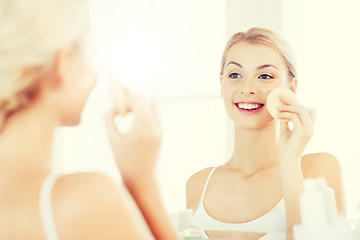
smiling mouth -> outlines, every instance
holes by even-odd
[[[265,104],[255,103],[244,103],[238,102],[240,103],[235,103],[236,107],[241,110],[250,111],[255,111],[263,107],[264,105]]]

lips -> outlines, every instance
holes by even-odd
[[[239,110],[249,112],[255,112],[259,110],[263,107],[264,107],[264,104],[263,104],[256,102],[239,102],[234,104],[236,105],[236,106]]]

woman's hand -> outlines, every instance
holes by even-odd
[[[123,100],[126,104],[115,103],[116,108],[122,107],[126,109],[114,109],[108,112],[105,117],[108,136],[116,162],[122,176],[123,182],[142,214],[155,239],[177,240],[177,237],[168,218],[167,213],[161,201],[160,193],[153,175],[156,164],[162,136],[158,116],[154,104],[133,92],[123,88],[122,97],[113,97],[114,101],[119,101]],[[117,129],[115,122],[115,116],[119,114],[127,113],[130,112],[134,114],[134,120],[132,125],[127,133],[120,133]],[[116,87],[112,94],[116,94]]]
[[[291,130],[289,126],[288,122],[280,122],[280,132],[278,148],[279,148],[279,155],[280,161],[288,161],[284,159],[295,159],[299,162],[304,150],[313,133],[313,127],[315,119],[315,110],[306,109],[303,105],[299,104],[296,99],[292,99],[281,95],[279,99],[287,105],[277,107],[280,112],[279,118],[287,120],[293,122],[293,129]]]
[[[160,148],[162,135],[161,133],[159,121],[155,107],[153,103],[145,99],[138,94],[127,89],[123,88],[123,94],[126,100],[126,112],[131,112],[134,116],[134,120],[132,125],[128,132],[123,134],[118,131],[115,122],[115,118],[117,114],[117,110],[113,109],[106,114],[105,118],[108,136],[117,165],[124,181],[139,181],[142,179],[146,179],[147,176],[152,177],[157,160],[159,148]],[[115,107],[120,104],[114,103]]]
[[[282,186],[286,212],[288,239],[292,239],[293,225],[301,223],[299,197],[303,190],[303,176],[300,163],[303,152],[313,133],[313,126],[315,118],[315,111],[310,111],[298,103],[296,99],[293,99],[280,95],[280,100],[286,104],[286,105],[277,108],[280,112],[278,117],[292,122],[293,126],[292,131],[289,127],[288,122],[280,122],[280,133],[278,147],[280,166],[280,171],[282,182]]]

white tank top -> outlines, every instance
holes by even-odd
[[[39,202],[40,213],[43,227],[46,239],[49,240],[57,240],[59,239],[55,223],[53,216],[53,214],[51,202],[51,198],[53,187],[59,176],[51,174],[49,174],[44,180],[40,191]]]
[[[278,239],[276,240],[286,239],[286,217],[285,206],[283,198],[281,199],[275,207],[264,215],[258,218],[248,222],[240,223],[226,223],[213,218],[207,212],[204,206],[204,196],[210,179],[212,175],[216,168],[215,166],[211,171],[207,179],[204,187],[199,205],[193,217],[193,225],[200,229],[207,230],[227,231],[250,232],[257,232],[270,233],[259,239],[265,240],[266,239]]]

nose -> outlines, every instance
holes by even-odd
[[[248,95],[253,95],[256,93],[253,91],[241,91],[241,94]]]
[[[245,81],[244,85],[241,90],[241,94],[246,95],[254,95],[255,93],[255,87],[253,83],[252,84],[251,80],[246,80],[248,81]]]

